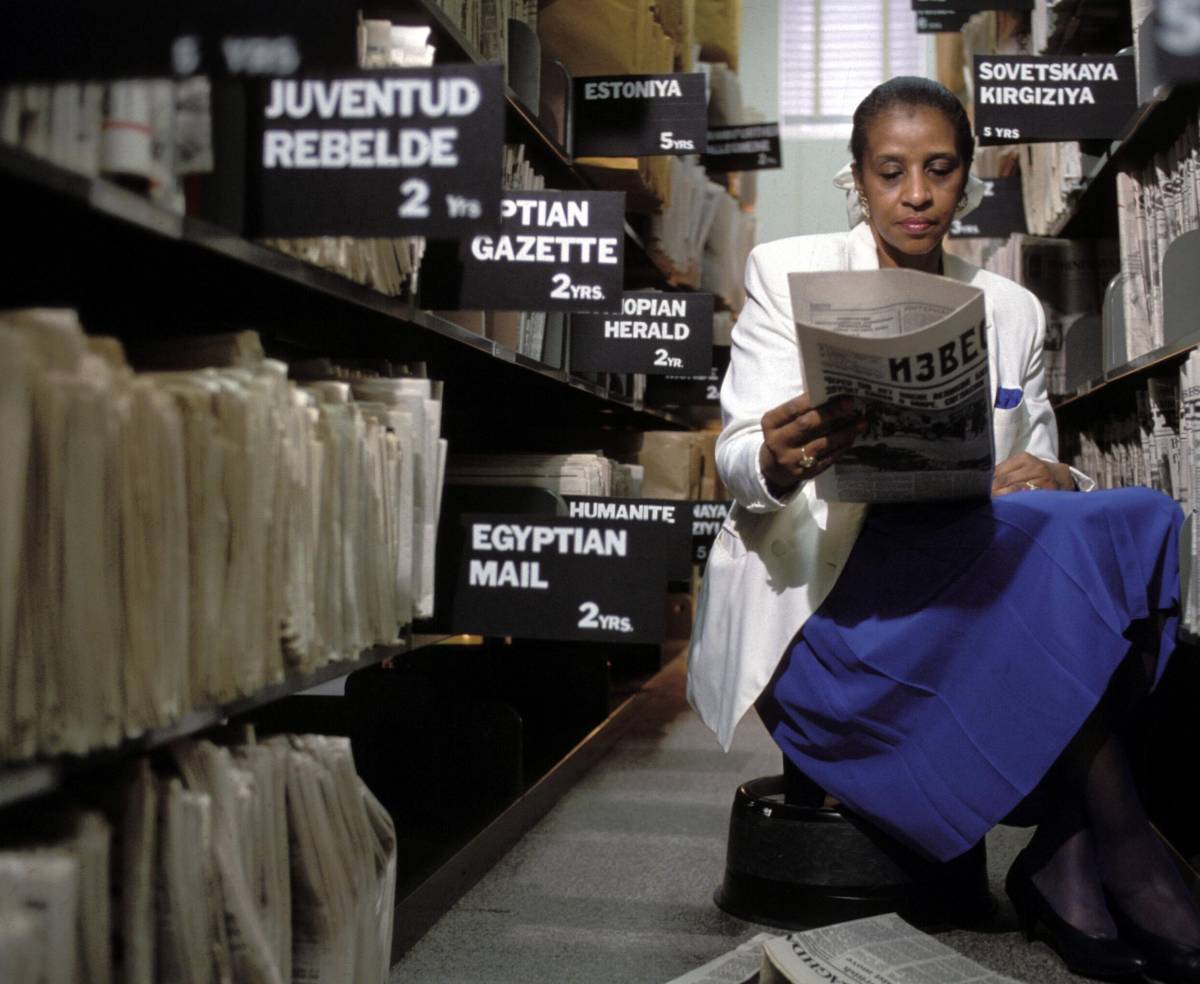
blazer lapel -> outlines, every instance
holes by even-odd
[[[874,238],[866,222],[860,222],[851,229],[847,237],[847,270],[870,270],[879,269],[878,255]]]

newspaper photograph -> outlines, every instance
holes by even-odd
[[[982,290],[953,280],[909,270],[790,273],[789,281],[805,388],[814,406],[841,395],[853,396],[868,427],[834,465],[815,478],[817,494],[828,501],[889,502],[961,499],[990,496],[994,463],[985,308]]]
[[[757,984],[1019,984],[1014,979],[991,971],[914,927],[895,914],[888,914],[795,933],[763,943],[763,962]]]

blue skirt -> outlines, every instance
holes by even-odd
[[[773,737],[796,766],[848,807],[927,856],[946,861],[971,847],[1033,790],[1100,700],[1114,672],[1131,648],[1126,632],[1135,621],[1163,612],[1155,684],[1174,646],[1180,592],[1177,547],[1182,511],[1170,498],[1146,488],[1130,488],[1080,494],[1030,490],[976,504],[873,506],[834,590],[806,623],[757,706]]]

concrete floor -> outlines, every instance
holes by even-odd
[[[780,754],[753,714],[741,724],[733,751],[724,755],[711,734],[685,704],[683,663],[680,658],[659,677],[655,691],[628,735],[393,967],[391,981],[446,984],[663,984],[726,952],[765,928],[722,913],[711,896],[723,873],[729,808],[739,781],[780,772]],[[1029,984],[1078,984],[1085,979],[1070,975],[1047,947],[1022,941],[1001,886],[1007,865],[1028,836],[1022,830],[998,827],[989,838],[991,889],[1001,905],[991,923],[979,930],[945,932],[938,938],[982,964]]]

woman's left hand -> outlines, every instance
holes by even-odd
[[[992,491],[993,496],[1000,496],[1016,492],[1038,489],[1061,490],[1073,490],[1075,485],[1068,466],[1060,463],[1047,462],[1026,452],[1018,452],[995,467]]]

